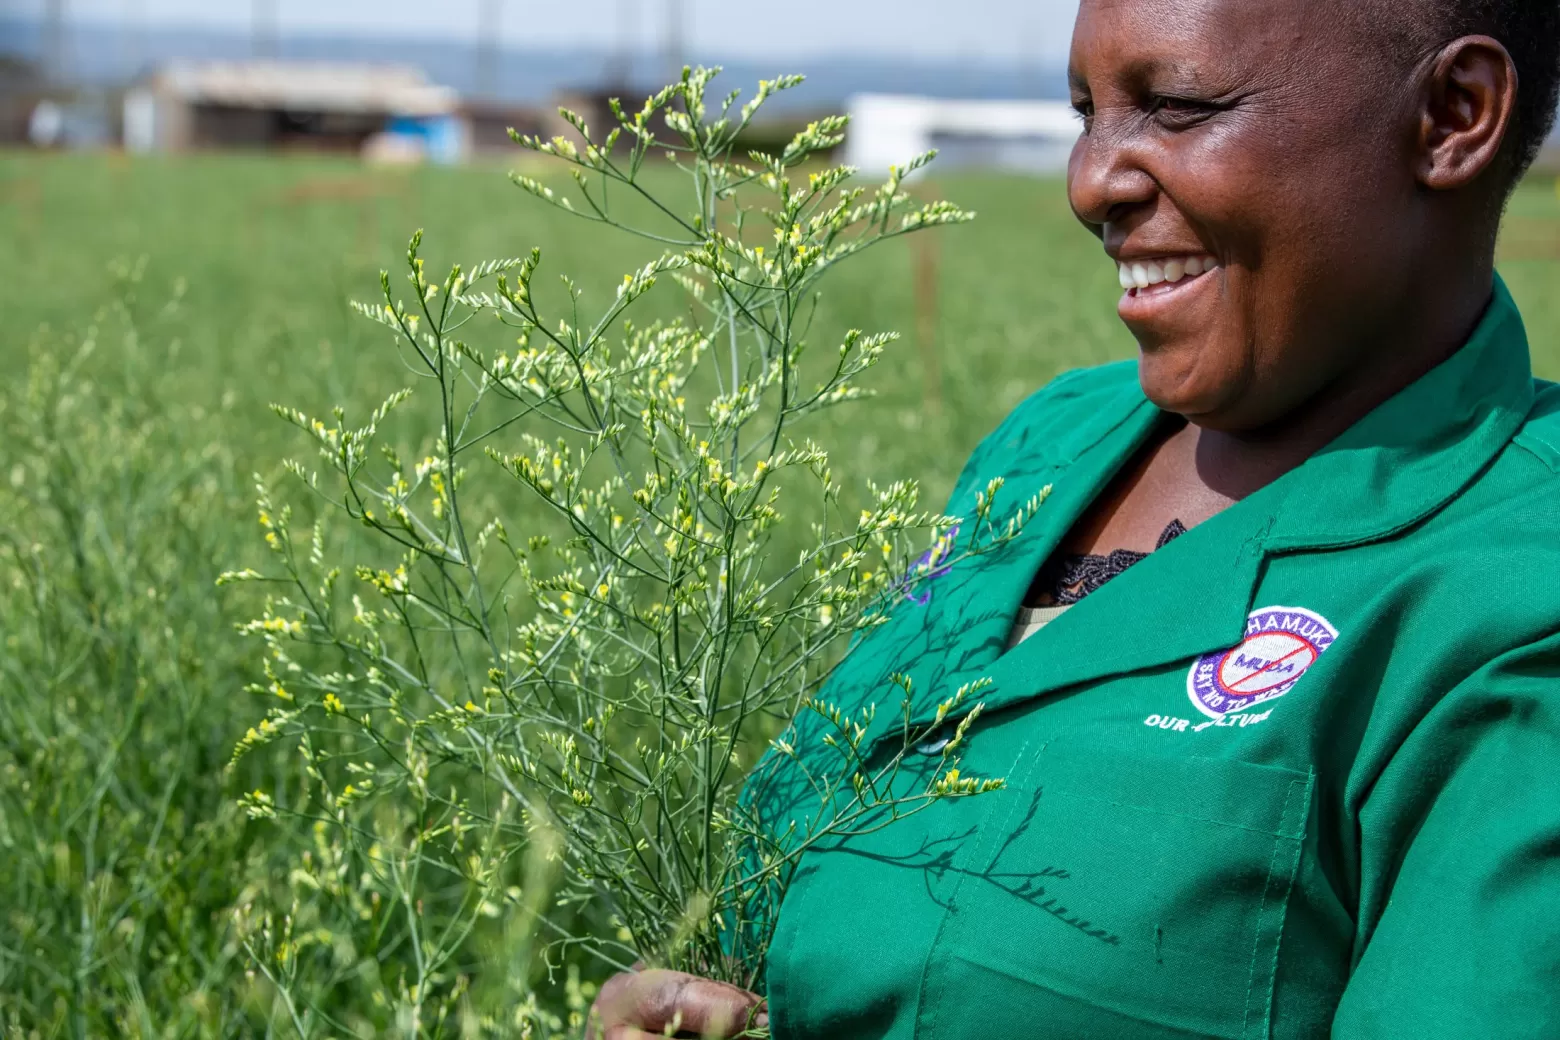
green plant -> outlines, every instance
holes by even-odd
[[[242,648],[212,637],[224,624],[209,581],[242,540],[223,520],[244,503],[245,489],[225,448],[186,435],[218,402],[168,402],[157,376],[177,362],[184,288],[177,284],[166,304],[147,300],[143,263],[115,265],[115,291],[79,334],[39,331],[20,374],[0,391],[0,433],[7,447],[0,489],[0,857],[0,1027],[7,1036],[220,1033],[264,1022],[263,1005],[243,982],[244,959],[227,924],[227,910],[251,871],[268,865],[251,859],[250,826],[219,781],[240,707],[214,693],[239,681],[246,666]]]
[[[957,737],[924,787],[894,790],[904,753],[923,737],[905,722],[901,752],[868,766],[862,752],[874,709],[849,717],[814,696],[851,639],[959,556],[989,551],[1015,536],[1040,502],[1024,503],[999,522],[993,483],[970,518],[920,512],[913,482],[869,485],[859,501],[835,480],[826,450],[794,433],[806,417],[864,396],[857,382],[895,337],[854,332],[821,359],[805,351],[819,279],[842,262],[893,237],[969,219],[950,203],[915,204],[902,186],[924,155],[869,192],[847,167],[818,168],[811,157],[839,142],[843,119],[812,123],[778,155],[732,156],[733,144],[764,100],[799,80],[766,81],[747,105],[706,100],[713,71],[691,70],[632,114],[614,106],[615,126],[600,139],[572,115],[579,138],[519,143],[570,164],[578,191],[570,198],[525,175],[515,182],[542,201],[662,244],[665,254],[624,278],[613,300],[590,319],[572,281],[544,301],[540,253],[427,275],[419,233],[407,252],[408,306],[382,275],[383,303],[360,308],[390,331],[429,394],[394,393],[355,428],[339,408],[329,421],[278,408],[317,443],[324,471],[291,465],[321,515],[310,528],[263,486],[259,513],[275,569],[234,571],[225,579],[273,584],[264,614],[244,627],[266,643],[264,690],[278,702],[237,751],[294,740],[306,761],[307,786],[290,800],[257,791],[245,801],[253,816],[313,819],[396,901],[415,965],[402,997],[415,1024],[435,992],[452,1001],[465,946],[489,929],[523,951],[540,941],[553,957],[583,953],[620,969],[638,959],[759,986],[772,923],[762,911],[780,898],[799,854],[819,841],[889,824],[937,799],[989,792],[1002,782],[959,775]],[[819,794],[816,816],[784,834],[765,829],[739,796],[751,769],[808,769],[795,747],[777,735],[797,710],[823,718],[837,767],[808,773]],[[645,165],[662,153],[684,174],[692,203],[685,210],[646,189]],[[666,277],[680,287],[677,316],[634,325],[626,314]],[[946,701],[942,713],[979,714],[977,683]],[[625,224],[618,211],[625,195],[655,220]],[[328,518],[345,516],[363,536],[342,539]]]

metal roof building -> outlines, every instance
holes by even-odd
[[[126,95],[124,113],[125,143],[130,151],[162,151],[212,147],[300,147],[356,151],[395,119],[435,120],[455,116],[460,99],[453,89],[431,83],[420,70],[403,66],[260,60],[238,62],[173,62],[162,67]]]

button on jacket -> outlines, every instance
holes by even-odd
[[[766,983],[777,1040],[1292,1038],[1560,1038],[1560,414],[1560,388],[1533,379],[1521,318],[1503,285],[1469,344],[1297,469],[1157,551],[1009,652],[1006,641],[1034,573],[1164,417],[1143,395],[1132,363],[1065,375],[1026,402],[975,451],[948,510],[966,516],[991,477],[1005,477],[997,519],[1047,485],[1054,491],[1021,535],[998,552],[964,561],[897,606],[835,673],[824,696],[850,710],[876,702],[879,745],[900,744],[894,672],[912,677],[917,722],[962,683],[990,678],[960,766],[964,775],[1006,778],[1006,790],[936,803],[916,815],[806,853],[781,909]],[[817,811],[797,782],[754,793],[778,827]],[[906,792],[924,783],[938,756],[914,755],[900,781]],[[794,740],[827,769],[816,726],[799,717]]]

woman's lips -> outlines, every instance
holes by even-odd
[[[1214,284],[1213,275],[1221,269],[1217,259],[1209,255],[1185,255],[1119,263],[1121,283],[1126,291],[1118,303],[1118,316],[1130,324],[1144,326],[1158,319],[1172,318],[1176,310],[1198,296],[1200,287]]]
[[[1180,255],[1153,259],[1118,263],[1121,288],[1129,292],[1141,292],[1162,286],[1178,284],[1187,278],[1195,278],[1218,268],[1218,261],[1213,256],[1204,254]]]

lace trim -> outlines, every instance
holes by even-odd
[[[1062,606],[1074,605],[1152,554],[1122,549],[1118,549],[1107,555],[1076,554],[1054,557],[1040,571],[1025,601],[1029,605]],[[1176,518],[1164,529],[1155,546],[1156,552],[1189,530]]]

